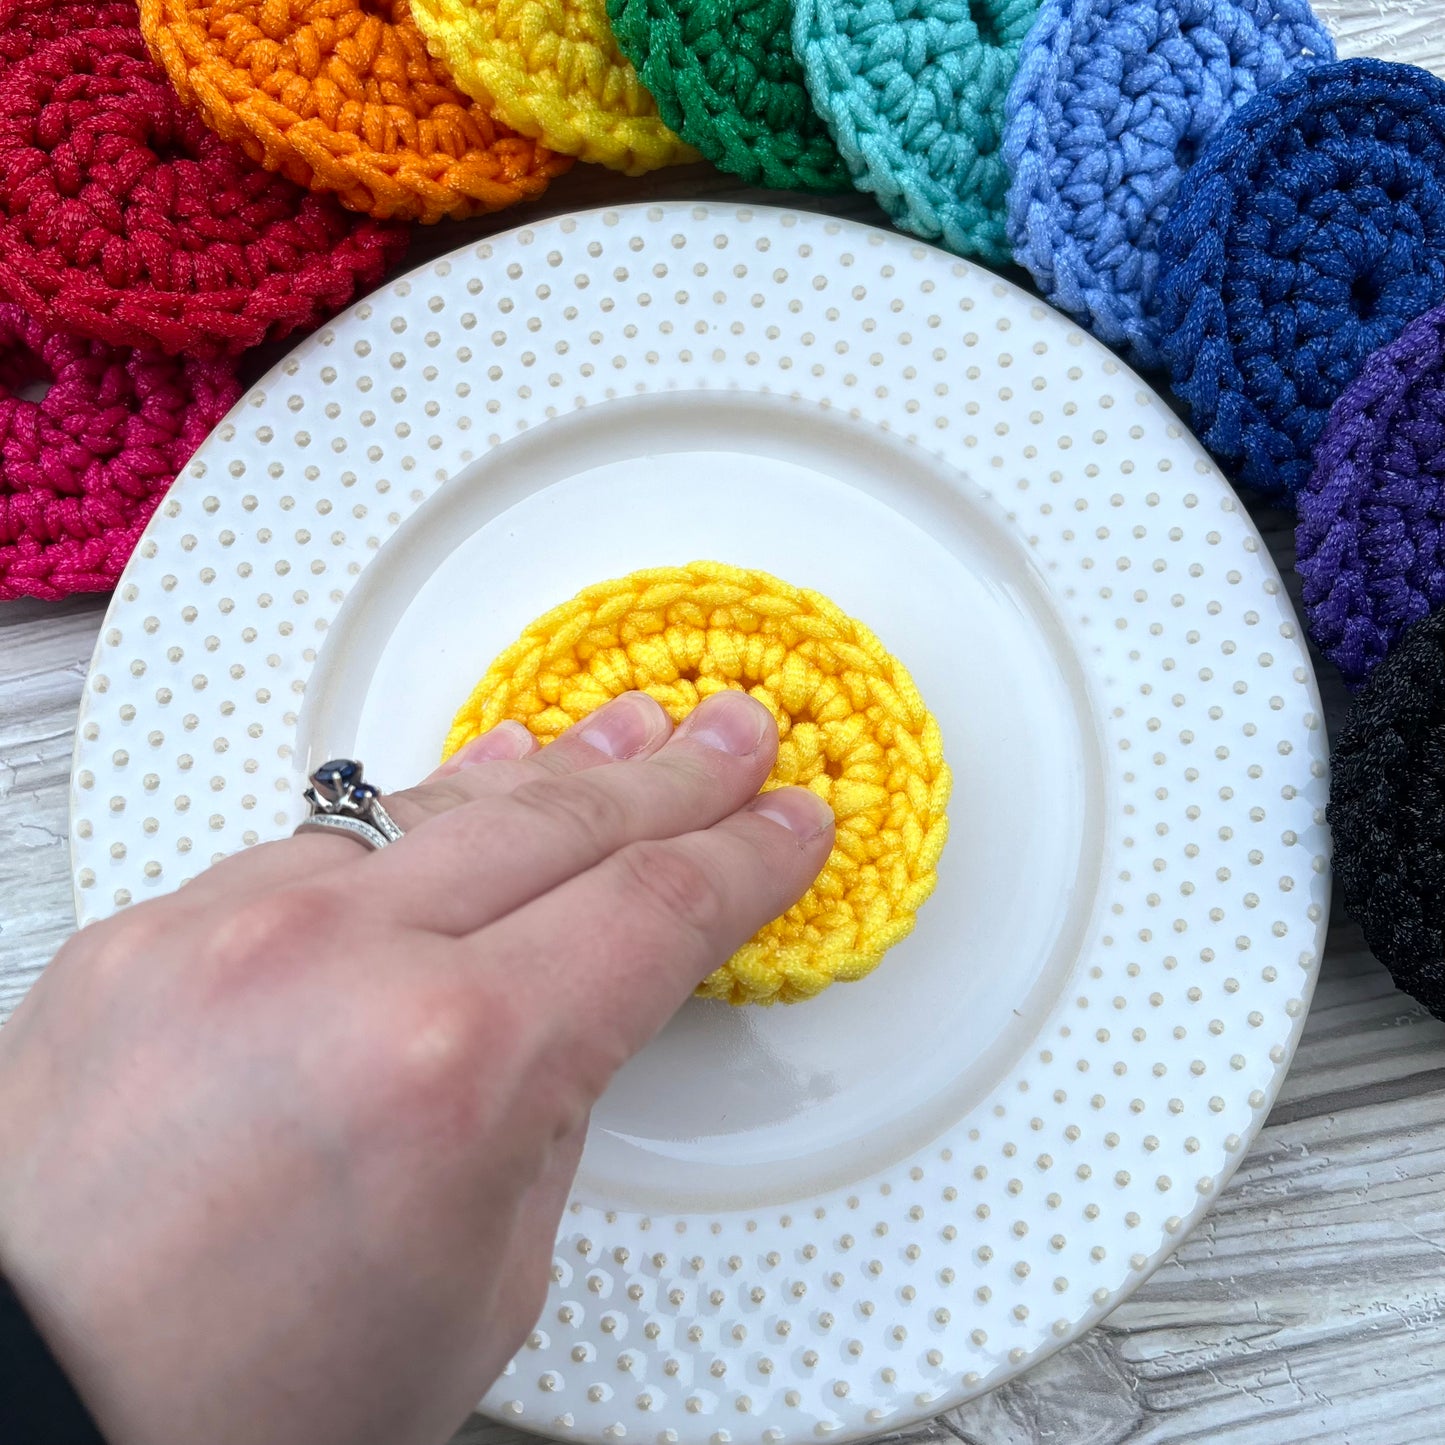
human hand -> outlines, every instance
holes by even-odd
[[[650,1039],[711,969],[803,894],[833,846],[832,814],[801,788],[757,794],[775,759],[778,734],[764,707],[738,691],[710,697],[674,732],[661,708],[639,693],[618,698],[540,752],[524,729],[508,723],[472,743],[420,787],[385,798],[406,837],[376,854],[343,837],[306,834],[244,852],[179,890],[80,933],[62,949],[0,1037],[0,1264],[112,1445],[263,1441],[270,1445],[436,1445],[458,1425],[535,1323],[590,1108],[617,1068]]]

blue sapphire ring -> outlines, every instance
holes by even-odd
[[[362,762],[352,759],[335,759],[323,763],[310,774],[310,785],[303,794],[312,812],[294,832],[340,832],[352,837],[373,851],[401,839],[403,832],[382,806],[380,790],[365,780]]]

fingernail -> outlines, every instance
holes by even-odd
[[[620,695],[604,705],[578,725],[577,737],[614,760],[625,760],[637,756],[663,733],[668,725],[668,718],[658,703],[643,693],[633,692]]]
[[[457,756],[458,767],[467,767],[488,761],[503,760],[521,760],[535,750],[535,741],[525,725],[508,719],[467,744]]]
[[[757,751],[772,720],[766,709],[759,702],[742,692],[725,690],[705,699],[685,721],[681,729],[682,735],[704,746],[740,757],[749,757]]]
[[[798,787],[786,787],[763,794],[749,805],[749,811],[766,818],[790,831],[801,841],[808,841],[832,825],[834,819],[832,811],[825,801],[807,789]]]

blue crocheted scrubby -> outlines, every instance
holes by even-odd
[[[1273,91],[1256,97],[1224,123],[1180,184],[1177,200],[1161,232],[1158,302],[1162,350],[1177,392],[1190,403],[1201,439],[1243,482],[1270,494],[1292,493],[1305,483],[1328,410],[1371,352],[1397,336],[1408,321],[1445,299],[1445,81],[1415,67],[1361,59],[1297,70]]]
[[[872,193],[899,226],[957,252],[1000,263],[1011,258],[1003,223],[1008,178],[999,148],[1004,100],[1039,0],[869,0],[796,0],[793,39],[813,104],[828,126],[858,188]]]
[[[1157,236],[1187,165],[1235,108],[1303,63],[1334,60],[1334,43],[1305,0],[1043,0],[1006,101],[1003,155],[1012,180],[1008,196],[1008,235],[1017,262],[1027,268],[1046,297],[1141,366],[1160,364],[1153,304],[1158,269]]]

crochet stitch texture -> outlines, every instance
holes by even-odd
[[[843,0],[797,0],[792,38],[814,105],[827,124],[858,188],[875,194],[881,206],[899,226],[957,252],[1001,264],[1011,258],[1004,224],[1008,180],[1000,147],[1004,102],[1038,0]]]
[[[444,61],[459,86],[516,131],[536,138],[555,151],[636,175],[664,166],[697,159],[697,153],[662,123],[655,101],[619,49],[607,17],[605,0],[413,0],[413,15],[433,53]]]
[[[767,786],[807,786],[831,803],[837,822],[835,847],[819,877],[802,901],[760,932],[699,988],[702,995],[735,1003],[793,1002],[813,996],[834,981],[859,979],[876,967],[886,949],[910,932],[917,909],[932,891],[947,828],[945,809],[951,784],[939,730],[906,671],[868,630],[822,596],[756,571],[703,561],[689,566],[646,570],[594,586],[537,620],[493,664],[458,714],[446,741],[444,757],[505,719],[521,722],[544,744],[622,691],[645,690],[678,722],[704,698],[723,689],[745,689],[766,706],[779,725],[781,748]]]
[[[1352,60],[1295,71],[1272,92],[1256,97],[1222,125],[1196,165],[1185,174],[1160,238],[1159,312],[1163,352],[1177,392],[1190,402],[1201,439],[1245,483],[1274,496],[1295,492],[1308,479],[1312,454],[1330,408],[1369,354],[1398,335],[1408,321],[1445,299],[1445,82],[1418,68],[1369,60]]]
[[[20,61],[40,43],[71,31],[75,26],[75,5],[59,0],[0,0],[0,60],[11,62]],[[131,0],[92,0],[84,8],[86,13],[101,21],[122,24],[135,14]]]
[[[47,329],[11,303],[0,303],[0,601],[26,596],[55,600],[74,593],[109,589],[116,582],[158,500],[197,447],[238,398],[241,390],[227,361],[171,358],[154,351],[120,349]],[[49,383],[42,396],[28,394]]]
[[[654,97],[665,122],[712,163],[754,185],[825,192],[849,189],[852,180],[823,122],[812,107],[791,43],[793,0],[608,0],[608,11],[618,43]]]
[[[145,49],[131,5],[58,2],[46,11],[47,38],[0,72],[0,293],[46,323],[114,344],[199,353],[234,352],[315,324],[375,283],[406,246],[406,229],[354,217],[334,203],[256,168],[183,106]],[[29,34],[31,7],[14,6],[0,14],[0,35]]]
[[[1154,295],[1159,265],[1158,233],[1192,157],[1234,109],[1302,64],[1334,60],[1334,43],[1305,0],[1044,0],[1025,42],[1005,107],[1004,156],[1010,176],[1007,231],[1013,254],[1048,299],[1141,367],[1160,365]]]
[[[1361,925],[1366,942],[1401,987],[1440,1018],[1445,1018],[1445,748],[1445,613],[1437,613],[1411,626],[1356,697],[1337,740],[1331,762],[1331,800],[1327,812],[1333,840],[1333,870],[1348,915]]]
[[[1336,401],[1317,450],[1314,473],[1298,498],[1297,569],[1303,580],[1303,598],[1309,634],[1355,688],[1387,654],[1405,628],[1445,604],[1445,307],[1438,307],[1410,323],[1398,338],[1369,357],[1358,377]]]
[[[139,0],[143,33],[183,99],[198,106],[209,125],[260,164],[312,189],[333,191],[347,207],[376,216],[430,222],[494,211],[537,196],[572,162],[510,131],[454,88],[431,56],[403,0]]]

